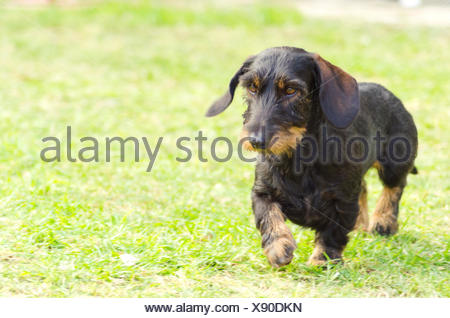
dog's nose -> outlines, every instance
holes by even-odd
[[[265,140],[263,136],[261,135],[251,135],[249,141],[253,148],[258,149],[265,149]]]

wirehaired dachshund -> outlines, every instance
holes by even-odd
[[[285,222],[286,218],[295,223],[315,230],[315,248],[307,263],[314,265],[320,265],[341,260],[343,251],[348,241],[348,233],[357,227],[383,235],[393,235],[398,229],[399,202],[409,173],[417,173],[414,163],[418,147],[417,131],[412,117],[397,97],[383,86],[373,83],[359,83],[349,74],[316,54],[295,47],[276,47],[267,49],[247,59],[232,78],[227,92],[208,109],[206,116],[214,116],[224,111],[232,102],[236,87],[240,84],[246,89],[245,99],[248,107],[243,115],[244,120],[240,143],[245,149],[257,152],[255,178],[251,196],[256,225],[262,236],[262,246],[269,263],[276,268],[291,263],[296,242]],[[375,167],[384,187],[370,222],[367,209],[367,194],[364,176],[370,167]]]

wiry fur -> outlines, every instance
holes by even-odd
[[[370,83],[357,83],[350,75],[318,56],[297,48],[281,47],[268,49],[248,59],[234,76],[230,84],[230,89],[208,112],[209,116],[215,115],[228,107],[238,82],[248,89],[247,98],[248,109],[244,114],[244,124],[242,138],[246,138],[244,145],[248,150],[259,150],[252,196],[252,204],[257,227],[261,231],[263,248],[271,264],[277,267],[291,262],[296,243],[284,223],[284,217],[296,224],[316,230],[316,247],[309,260],[310,264],[322,264],[328,259],[340,259],[348,239],[348,233],[355,228],[356,222],[365,230],[368,226],[366,190],[363,178],[369,168],[375,166],[385,187],[369,229],[384,235],[396,233],[398,227],[397,222],[399,201],[409,172],[415,172],[414,161],[417,151],[417,132],[412,118],[399,99],[381,85]],[[369,151],[366,160],[359,162],[350,161],[346,156],[339,158],[339,147],[323,148],[321,144],[324,130],[330,136],[338,136],[344,143],[354,136],[362,136],[368,141]],[[392,161],[384,155],[387,151],[385,143],[378,154],[375,150],[376,146],[374,138],[377,133],[388,137],[402,135],[411,142],[411,156],[402,163]],[[310,145],[301,141],[307,136],[319,142],[319,157],[327,160],[315,160],[309,163],[299,162],[295,155],[297,151],[311,152]],[[296,93],[291,95],[284,89],[294,85]],[[361,149],[355,146],[354,153],[360,155]]]

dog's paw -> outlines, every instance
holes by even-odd
[[[342,258],[338,258],[330,259],[329,260],[325,257],[315,257],[311,256],[307,262],[307,265],[312,266],[324,267],[327,265],[329,265],[343,263],[343,262]]]
[[[369,232],[373,233],[377,233],[381,235],[386,236],[394,235],[398,230],[398,224],[397,220],[394,216],[390,215],[390,216],[374,218],[371,223],[369,227]]]
[[[314,250],[307,263],[307,265],[315,266],[319,266],[322,267],[328,264],[335,264],[340,263],[342,262],[342,258],[341,253],[339,250],[335,249],[326,249],[323,247],[319,245],[320,246],[316,246]]]
[[[327,261],[326,259],[319,258],[311,256],[308,260],[307,263],[307,265],[313,266],[317,266],[321,267],[326,265]]]
[[[264,252],[270,264],[274,267],[278,268],[286,265],[291,262],[293,257],[293,253],[297,246],[295,240],[292,238],[281,237],[274,240],[268,246],[264,248]]]

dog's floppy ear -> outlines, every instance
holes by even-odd
[[[229,88],[224,95],[212,104],[204,116],[211,117],[217,115],[224,111],[231,103],[233,99],[235,90],[239,82],[239,77],[248,71],[249,67],[254,60],[255,56],[252,56],[247,59],[235,74],[232,78],[229,84]]]
[[[322,110],[329,121],[337,128],[345,128],[349,126],[358,113],[360,107],[358,86],[355,79],[343,70],[320,57],[318,54],[314,54],[313,57],[317,66],[317,70],[319,74],[319,99]]]

